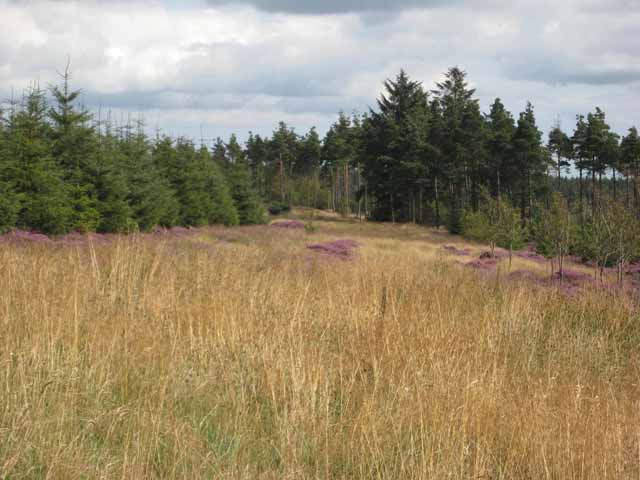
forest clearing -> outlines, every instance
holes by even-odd
[[[510,269],[508,258],[480,260],[488,246],[467,242],[442,230],[418,226],[360,222],[327,215],[310,220],[309,211],[299,210],[272,225],[161,230],[149,234],[72,236],[51,240],[44,236],[15,233],[0,237],[0,478],[256,478],[267,479],[332,478],[636,478],[639,473],[638,346],[640,329],[631,273],[623,290],[588,281],[573,290],[548,280],[550,265],[526,250],[515,253]],[[593,269],[572,263],[567,270],[593,277]],[[615,273],[605,272],[604,282],[615,283]]]

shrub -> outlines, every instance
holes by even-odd
[[[279,214],[290,212],[291,208],[289,204],[285,202],[273,202],[270,206],[268,210],[271,215],[281,215]]]

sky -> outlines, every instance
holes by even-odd
[[[540,126],[545,132],[558,121],[563,129],[572,131],[576,115],[602,108],[614,130],[624,134],[631,125],[640,125],[640,0],[322,0],[184,0],[0,0],[0,100],[18,96],[34,81],[45,87],[57,82],[69,58],[73,87],[82,90],[82,102],[92,111],[120,122],[130,118],[143,118],[148,128],[174,136],[211,139],[236,133],[243,140],[249,131],[268,136],[282,120],[302,134],[314,125],[322,135],[341,112],[363,112],[375,107],[384,79],[395,77],[401,68],[430,90],[448,68],[457,64],[466,71],[484,112],[498,96],[516,116],[531,100]]]

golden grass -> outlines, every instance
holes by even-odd
[[[550,290],[505,284],[463,268],[439,248],[452,238],[422,228],[321,221],[317,234],[263,227],[205,230],[200,237],[163,241],[144,236],[123,238],[111,245],[91,247],[0,246],[0,478],[74,478],[410,479],[526,479],[637,478],[640,474],[639,319],[625,301],[596,292],[570,301]],[[363,244],[357,261],[326,261],[303,249],[306,243],[341,237],[354,238]]]

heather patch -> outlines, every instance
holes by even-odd
[[[520,258],[533,261],[539,263],[543,263],[547,261],[545,257],[539,254],[534,251],[527,249],[528,250],[514,252],[514,256]]]
[[[270,225],[271,227],[287,229],[304,229],[305,227],[304,223],[296,220],[281,220],[283,221],[278,221],[273,223]]]
[[[55,242],[60,245],[67,246],[83,246],[91,244],[98,245],[105,245],[111,243],[114,236],[105,234],[91,233],[85,234],[77,232],[73,232],[57,238]]]
[[[508,274],[508,280],[515,282],[529,282],[539,284],[544,280],[540,276],[531,271],[527,270],[516,270]]]
[[[355,255],[355,251],[360,245],[359,243],[353,240],[345,239],[330,242],[320,243],[308,245],[307,248],[308,249],[328,257],[346,260],[352,259]]]
[[[498,261],[498,259],[494,258],[483,258],[470,261],[464,265],[468,267],[481,272],[490,272],[496,269]]]
[[[452,245],[445,245],[441,248],[452,255],[461,256],[470,256],[471,254],[470,250],[468,248],[462,249],[460,249]]]
[[[491,251],[485,251],[480,254],[479,258],[482,260],[498,260],[502,259],[507,258],[509,254],[506,250],[498,248],[496,248],[493,252]]]
[[[20,230],[14,230],[4,235],[0,236],[0,240],[2,243],[19,244],[23,243],[34,244],[48,244],[52,242],[50,238],[46,235],[38,233],[28,231]]]

